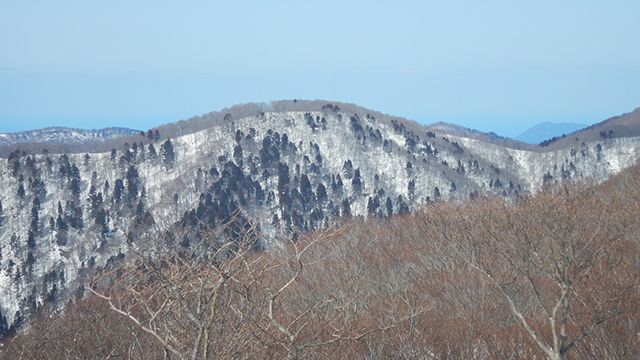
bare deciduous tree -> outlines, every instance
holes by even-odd
[[[265,251],[255,249],[254,240],[260,236],[256,228],[223,226],[198,233],[192,228],[174,229],[174,240],[158,245],[164,230],[136,240],[136,262],[107,269],[94,283],[89,297],[69,305],[60,316],[44,315],[32,322],[31,329],[0,346],[0,357],[51,359],[119,358],[136,359],[181,358],[331,358],[520,359],[524,358],[611,359],[634,358],[640,350],[640,227],[640,169],[633,169],[595,188],[565,188],[510,203],[493,198],[460,204],[435,204],[412,215],[394,217],[384,222],[353,218],[333,229],[305,234],[269,244]],[[189,248],[177,244],[183,236],[191,239]],[[167,223],[157,218],[158,227]]]
[[[429,234],[437,239],[443,248],[449,248],[456,262],[463,264],[480,274],[497,290],[511,314],[546,357],[555,360],[565,358],[567,353],[578,346],[604,323],[624,314],[631,297],[637,294],[640,277],[637,268],[633,266],[635,252],[628,236],[631,223],[624,221],[631,209],[612,198],[602,199],[592,195],[592,190],[580,190],[567,194],[544,194],[522,200],[517,204],[509,204],[497,199],[475,204],[462,213],[454,207],[436,214],[432,212],[427,218],[431,225]]]

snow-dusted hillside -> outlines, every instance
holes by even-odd
[[[49,127],[51,128],[10,133],[0,133],[0,146],[7,146],[28,143],[51,144],[91,144],[105,141],[120,137],[135,135],[141,131],[124,128],[109,128],[93,130],[77,129],[61,127]]]
[[[106,153],[84,154],[32,154],[17,152],[0,161],[0,197],[2,207],[0,231],[0,332],[9,333],[13,323],[19,324],[38,307],[45,305],[55,306],[82,293],[85,282],[94,271],[110,262],[128,258],[132,251],[162,251],[168,247],[188,248],[202,239],[208,228],[231,222],[238,228],[254,222],[259,224],[263,244],[268,245],[278,234],[316,229],[335,222],[339,217],[354,215],[381,217],[407,212],[428,202],[450,199],[462,200],[480,194],[489,193],[509,197],[538,190],[546,182],[591,178],[600,181],[640,160],[640,138],[632,137],[582,143],[551,151],[514,149],[474,136],[447,133],[346,104],[335,105],[321,102],[298,103],[246,113],[229,113],[215,121],[204,117],[198,118],[198,130],[168,140],[140,137],[140,142],[127,144]]]

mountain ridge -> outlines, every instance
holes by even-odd
[[[30,143],[53,145],[62,145],[79,144],[92,145],[96,143],[103,142],[140,133],[140,131],[122,127],[110,127],[98,129],[85,129],[53,126],[55,127],[47,127],[39,129],[11,132],[0,133],[0,147],[22,145]]]
[[[377,110],[371,109],[352,103],[316,99],[312,100],[293,99],[291,100],[276,100],[266,103],[243,103],[217,110],[153,127],[148,131],[158,131],[162,134],[161,139],[165,139],[189,134],[222,124],[226,121],[268,112],[296,112],[323,111],[328,106],[334,106],[341,111],[368,114],[384,119],[388,121],[393,120],[404,125],[414,131],[435,130],[453,135],[473,138],[517,149],[540,151],[546,151],[550,144],[558,142],[564,136],[559,136],[547,138],[541,144],[535,143],[529,143],[519,140],[517,136],[512,138],[499,135],[493,132],[486,132],[452,123],[440,121],[432,123],[424,123],[398,116],[393,116]],[[40,152],[49,146],[61,145],[61,143],[24,141],[13,144],[2,144],[2,135],[19,134],[49,130],[63,130],[84,132],[88,133],[113,130],[114,136],[106,137],[101,141],[90,143],[88,148],[85,144],[66,143],[66,147],[56,151],[62,153],[105,152],[116,146],[120,146],[127,142],[139,141],[149,134],[142,131],[119,127],[110,127],[102,129],[84,129],[61,127],[47,127],[47,128],[11,133],[0,133],[0,156],[6,156],[18,146],[35,147],[39,150],[32,150],[33,153]],[[614,126],[620,128],[619,122],[630,121],[629,129],[633,132],[628,136],[640,136],[640,125],[633,124],[640,124],[640,107],[631,112],[611,117],[580,130],[565,134],[564,137],[580,132],[598,128]],[[619,131],[614,137],[625,136],[625,131]],[[105,145],[110,139],[117,142]],[[550,122],[543,122],[539,124],[559,124]],[[596,141],[598,136],[589,138]]]
[[[640,136],[640,107],[630,112],[619,115],[613,116],[580,130],[567,134],[549,139],[540,144],[543,147],[559,148],[565,146],[569,146],[573,143],[583,141],[604,141],[608,139],[630,137]]]
[[[616,137],[574,144],[564,147],[506,146],[489,135],[441,130],[350,104],[291,100],[264,104],[246,104],[155,128],[146,133],[124,138],[110,150],[94,153],[52,153],[13,151],[0,162],[0,291],[0,333],[11,334],[40,307],[55,307],[82,292],[87,281],[95,271],[138,254],[158,254],[169,248],[190,249],[209,229],[227,223],[232,230],[254,225],[260,229],[260,245],[268,248],[281,235],[322,229],[350,216],[381,218],[408,213],[433,202],[471,199],[484,194],[512,199],[536,192],[546,185],[592,179],[598,183],[640,160],[640,137]],[[233,240],[234,231],[221,235]],[[205,246],[217,246],[213,240]]]

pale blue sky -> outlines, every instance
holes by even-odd
[[[290,98],[329,99],[351,102],[425,123],[445,121],[512,136],[529,126],[542,121],[590,123],[640,107],[640,49],[638,45],[640,9],[639,1],[533,1],[524,6],[521,1],[236,1],[90,1],[0,0],[0,131],[11,131],[58,125],[80,127],[125,126],[142,129],[242,103]]]

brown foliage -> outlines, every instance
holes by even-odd
[[[36,319],[31,329],[6,343],[0,353],[5,358],[72,359],[117,358],[148,359],[171,358],[291,358],[344,359],[359,358],[520,359],[524,358],[629,359],[640,352],[640,235],[638,220],[640,199],[640,169],[634,168],[597,187],[560,188],[510,204],[499,199],[483,199],[469,203],[433,205],[413,215],[382,221],[353,219],[340,227],[273,244],[267,251],[253,251],[250,243],[224,244],[214,252],[196,257],[178,253],[153,261],[141,257],[135,265],[119,269],[119,277],[107,272],[95,282],[95,294],[68,307],[61,315]]]

